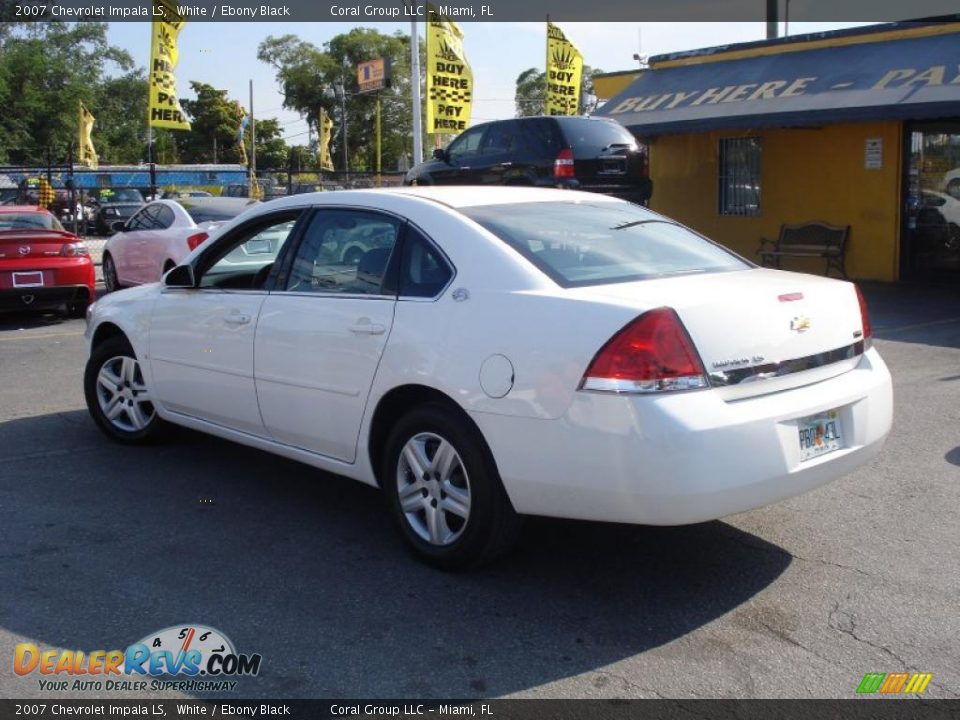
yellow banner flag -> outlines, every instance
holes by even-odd
[[[427,134],[458,134],[469,127],[472,104],[473,74],[463,50],[463,33],[457,24],[441,15],[432,5],[428,5],[427,40]]]
[[[558,26],[547,22],[547,57],[545,105],[544,115],[578,115],[579,109],[583,64],[583,58],[579,51],[565,36]]]
[[[56,192],[50,184],[46,177],[40,176],[38,184],[38,199],[37,204],[47,208],[53,203],[56,198]]]
[[[331,172],[335,170],[329,146],[334,132],[334,123],[327,113],[325,109],[321,108],[318,123],[318,131],[319,135],[318,148],[318,162],[320,170]]]
[[[87,165],[92,169],[98,169],[98,157],[93,145],[91,135],[95,120],[94,116],[89,112],[81,101],[79,107],[78,130],[78,163]]]
[[[170,0],[153,0],[154,14],[162,13],[165,20],[151,22],[151,51],[150,64],[148,121],[150,126],[178,130],[190,130],[190,124],[184,116],[177,94],[176,80],[174,72],[178,59],[177,39],[180,31],[186,23]]]

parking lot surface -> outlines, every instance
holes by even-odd
[[[84,409],[81,381],[84,362],[83,321],[21,314],[0,319],[0,697],[92,697],[81,691],[52,692],[40,690],[37,673],[19,678],[10,669],[16,644],[84,651],[120,649],[170,625],[203,624],[222,630],[241,652],[262,654],[262,669],[223,697],[549,697],[553,698],[852,697],[864,673],[910,671],[934,674],[925,697],[960,698],[960,666],[957,662],[960,530],[960,293],[946,289],[868,286],[877,345],[894,374],[895,430],[877,460],[823,489],[764,509],[691,527],[656,528],[530,519],[515,554],[472,574],[444,574],[422,566],[406,555],[375,490],[270,455],[184,430],[152,447],[121,447],[100,435]],[[189,696],[150,689],[144,692],[97,691],[95,697]]]

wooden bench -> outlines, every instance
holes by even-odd
[[[836,269],[846,280],[845,255],[850,226],[836,226],[821,222],[808,222],[797,224],[785,224],[781,226],[778,239],[774,241],[763,237],[758,252],[761,258],[763,266],[780,268],[782,257],[815,257],[824,258],[827,263],[826,272],[828,276],[831,269]]]

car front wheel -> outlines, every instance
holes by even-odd
[[[102,271],[105,290],[109,293],[121,289],[118,279],[115,264],[111,255],[105,254],[102,260]]]
[[[389,437],[382,479],[394,517],[405,540],[419,558],[436,567],[447,570],[456,570],[485,563],[507,551],[514,543],[520,527],[520,519],[513,509],[500,480],[494,461],[477,428],[459,413],[441,404],[430,403],[414,409],[398,422]]]
[[[112,439],[128,444],[139,444],[154,439],[162,428],[163,422],[157,415],[150,392],[145,383],[140,365],[132,348],[126,339],[118,336],[109,339],[94,348],[86,366],[84,381],[85,396],[89,412],[102,431]]]

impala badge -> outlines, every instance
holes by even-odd
[[[811,320],[804,316],[799,316],[792,319],[790,325],[790,329],[801,334],[811,328]]]

